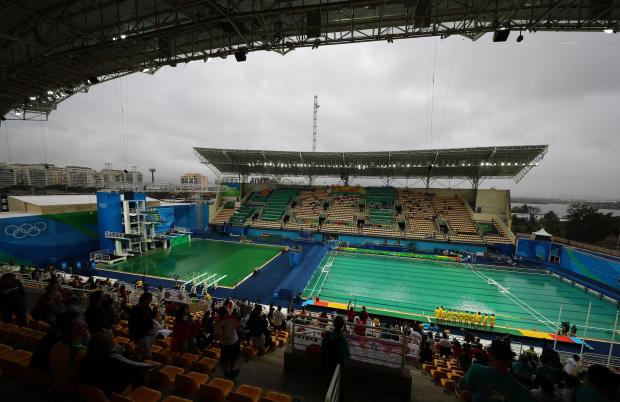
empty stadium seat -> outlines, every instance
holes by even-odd
[[[187,399],[179,397],[174,395],[169,395],[171,396],[167,396],[162,402],[193,402],[189,399]]]
[[[217,360],[208,357],[204,357],[198,361],[194,361],[191,366],[192,370],[203,373],[208,374],[210,374],[215,368],[217,364]]]
[[[207,383],[209,379],[209,375],[201,373],[195,372],[189,372],[185,374],[177,374],[175,380],[175,388],[178,393],[185,395],[189,395],[193,396],[197,394],[200,388],[200,386]]]
[[[78,384],[78,393],[82,400],[86,402],[108,402],[108,399],[105,394],[101,389],[83,384]]]
[[[166,386],[174,383],[175,379],[178,374],[182,374],[186,371],[182,368],[174,366],[166,365],[157,371],[153,372],[150,377],[150,381],[151,385],[162,386]]]
[[[207,384],[201,385],[198,396],[201,401],[216,402],[224,402],[229,395],[234,385],[232,381],[220,378],[214,378]]]
[[[272,391],[269,391],[267,394],[260,399],[260,402],[292,402],[292,397],[288,395]]]
[[[120,395],[115,393],[111,393],[110,402],[156,402],[160,401],[161,397],[161,392],[153,389],[141,386],[134,389],[125,395]]]
[[[258,387],[252,386],[245,384],[241,384],[236,391],[230,393],[227,399],[231,402],[258,402],[262,393],[262,389]]]

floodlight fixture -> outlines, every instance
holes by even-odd
[[[242,49],[235,52],[234,55],[237,62],[245,62],[247,59],[247,51],[243,49]]]

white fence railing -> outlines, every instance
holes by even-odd
[[[366,326],[359,324],[347,323],[343,332],[349,347],[349,359],[361,362],[396,368],[404,368],[408,357],[417,357],[418,347],[414,339],[403,336],[402,332],[387,328],[381,327]],[[323,318],[297,315],[293,318],[292,333],[292,348],[305,351],[310,345],[321,345],[323,334],[333,329],[332,320]]]

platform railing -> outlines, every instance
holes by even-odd
[[[395,368],[405,368],[408,356],[413,357],[417,354],[418,346],[414,344],[414,340],[404,336],[401,331],[383,327],[375,327],[358,323],[346,323],[343,332],[349,347],[349,358],[359,362]],[[333,319],[304,315],[295,315],[292,321],[292,336],[291,342],[293,349],[305,351],[310,345],[321,345],[324,334],[333,330]]]

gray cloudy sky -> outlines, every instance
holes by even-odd
[[[620,35],[539,33],[526,35],[523,43],[515,43],[515,32],[507,43],[493,44],[489,34],[475,42],[455,37],[443,40],[437,38],[404,40],[389,44],[385,42],[295,50],[284,57],[272,52],[250,53],[246,63],[236,63],[233,57],[163,68],[153,76],[141,73],[92,87],[88,94],[79,94],[62,103],[46,123],[9,121],[1,130],[0,160],[80,165],[101,169],[107,161],[118,167],[137,165],[144,172],[155,166],[158,180],[175,180],[186,171],[209,172],[192,153],[192,146],[287,150],[311,150],[313,94],[320,95],[318,150],[329,151],[389,150],[531,144],[549,144],[549,152],[543,162],[518,184],[511,181],[482,184],[511,189],[514,195],[561,196],[620,200]],[[128,154],[123,157],[123,141],[127,140]]]

